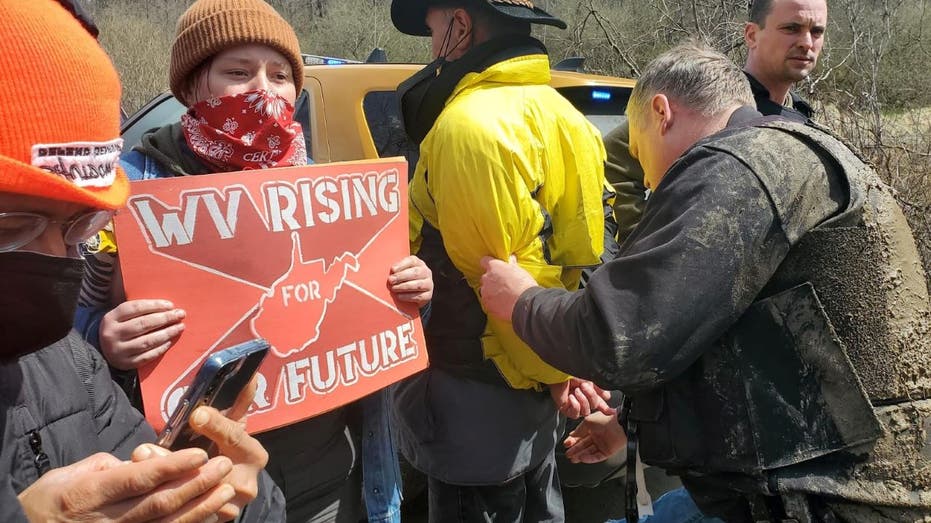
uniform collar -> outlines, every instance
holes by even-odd
[[[813,116],[813,108],[808,102],[792,90],[787,93],[787,96],[791,102],[790,104],[779,104],[771,100],[769,90],[757,79],[750,72],[744,71],[750,85],[752,93],[757,104],[757,108],[765,115],[782,115],[794,120],[803,121]]]

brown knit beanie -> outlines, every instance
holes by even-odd
[[[284,55],[290,62],[296,90],[300,94],[303,82],[303,64],[297,37],[293,28],[268,4],[261,0],[198,0],[178,19],[176,37],[172,46],[169,68],[170,88],[175,97],[186,103],[183,98],[188,76],[207,59],[224,50],[243,44],[259,44],[271,47]]]

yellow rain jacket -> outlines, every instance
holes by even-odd
[[[514,254],[519,265],[531,273],[541,286],[577,289],[582,267],[597,265],[604,246],[604,166],[606,155],[599,131],[550,85],[549,60],[541,53],[504,60],[478,73],[467,74],[459,83],[421,145],[420,156],[410,188],[412,253],[423,255],[425,229],[437,230],[449,259],[470,286],[476,300],[482,270],[479,260],[487,255],[506,260]],[[484,357],[491,360],[512,388],[526,389],[565,381],[569,376],[546,364],[515,334],[510,323],[489,318],[479,336]],[[436,307],[426,331],[436,322],[444,323]],[[444,282],[438,281],[435,301],[443,299]],[[462,278],[434,270],[434,279]],[[444,320],[451,329],[461,317]],[[430,346],[431,355],[444,347]],[[456,308],[439,304],[447,312]]]

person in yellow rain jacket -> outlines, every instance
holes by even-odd
[[[565,24],[524,0],[393,0],[392,21],[402,33],[432,37],[435,61],[398,87],[406,131],[420,146],[420,156],[410,187],[412,250],[432,269],[436,286],[425,331],[431,368],[399,385],[393,395],[401,450],[413,466],[429,476],[429,521],[563,521],[564,515],[553,453],[561,428],[557,407],[566,412],[608,407],[592,384],[578,382],[543,362],[515,334],[510,323],[487,319],[477,297],[483,255],[511,257],[543,286],[577,289],[583,268],[598,265],[606,243],[613,244],[613,220],[604,173],[605,152],[599,131],[550,85],[550,66],[544,45],[529,36],[532,22],[565,28]]]

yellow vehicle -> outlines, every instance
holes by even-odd
[[[295,118],[303,125],[309,156],[318,163],[376,158],[390,156],[406,156],[412,164],[416,161],[416,148],[408,140],[402,126],[395,94],[398,84],[421,68],[423,64],[361,63],[305,54],[305,63],[321,64],[304,66],[304,91],[297,100]],[[568,99],[605,134],[619,123],[634,84],[632,80],[553,69],[551,85]],[[122,130],[125,151],[137,144],[146,131],[177,121],[186,109],[169,93],[162,93],[126,120]]]

